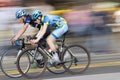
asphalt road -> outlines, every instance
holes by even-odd
[[[106,66],[102,65],[103,66],[90,67],[88,70],[81,74],[77,75],[72,75],[68,73],[60,74],[59,75],[53,74],[49,72],[44,74],[42,77],[43,78],[31,79],[30,80],[75,80],[73,79],[78,80],[84,80],[82,79],[87,80],[93,80],[93,79],[97,80],[101,80],[101,79],[102,77],[103,79],[102,80],[118,80],[120,79],[120,76],[116,74],[120,74],[120,65],[115,65],[109,66],[111,65]],[[20,78],[10,78],[3,75],[1,75],[0,78],[0,80],[28,80],[28,79],[22,77]],[[101,78],[99,77],[101,76]]]
[[[59,75],[53,74],[49,72],[44,73],[43,77],[41,79],[41,77],[37,79],[29,79],[32,80],[75,80],[73,79],[78,80],[84,80],[82,79],[89,80],[90,80],[95,79],[100,80],[96,78],[100,78],[100,76],[102,76],[106,79],[102,79],[104,80],[110,78],[108,77],[112,78],[108,80],[118,80],[114,78],[120,78],[119,76],[117,76],[120,72],[120,53],[110,54],[109,55],[104,53],[105,54],[100,55],[92,53],[91,56],[91,63],[88,69],[88,70],[81,74],[76,75],[72,75],[68,73],[60,74]],[[17,78],[13,79],[15,78],[10,78],[6,76],[1,72],[0,73],[0,80],[29,80],[23,77]],[[112,74],[113,76],[113,77],[111,76]],[[88,78],[89,76],[89,79]]]

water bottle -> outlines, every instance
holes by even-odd
[[[48,47],[48,51],[50,54],[52,50],[49,48]]]

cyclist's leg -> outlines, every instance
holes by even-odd
[[[47,42],[52,51],[57,51],[57,48],[55,44],[56,44],[56,40],[60,38],[64,33],[68,31],[68,27],[67,24],[64,24],[63,26],[56,29],[47,37]]]
[[[49,35],[47,39],[48,46],[49,44],[50,46],[50,47],[52,51],[51,50],[52,58],[49,59],[48,62],[51,63],[47,65],[47,70],[51,72],[52,73],[57,74],[61,74],[65,72],[64,67],[63,69],[62,65],[56,65],[60,63],[60,60],[58,56],[57,49],[58,48],[56,44],[55,45],[56,39],[51,35]],[[56,54],[57,54],[57,55],[56,56]],[[57,57],[57,58],[56,59],[56,57]]]
[[[63,24],[63,26],[56,29],[48,36],[47,41],[48,44],[51,49],[54,53],[52,54],[54,54],[53,57],[56,61],[61,61],[59,60],[58,59],[58,51],[56,45],[56,39],[59,39],[68,29],[68,27],[66,23],[64,26]]]
[[[52,51],[56,51],[57,50],[57,46],[56,48],[55,43],[56,39],[50,34],[47,38],[47,42]]]

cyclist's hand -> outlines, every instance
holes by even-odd
[[[15,37],[10,40],[12,44],[13,43],[17,40],[17,39]]]
[[[32,39],[34,40],[30,40],[31,45],[33,45],[34,46],[36,42],[37,44],[38,40],[36,39]]]

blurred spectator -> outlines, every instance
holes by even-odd
[[[108,22],[108,16],[107,18],[108,13],[105,11],[101,11],[99,12],[95,12],[94,15],[94,20],[93,18],[94,24],[92,28],[91,26],[91,31],[92,35],[100,35],[105,34],[103,35],[111,33],[112,29],[111,31],[111,28],[106,26],[105,24],[109,23]]]
[[[115,19],[115,23],[120,23],[120,10],[116,10],[118,11],[115,11],[113,15]]]
[[[64,16],[67,20],[69,25],[69,29],[70,33],[74,33],[76,35],[85,35],[89,34],[88,30],[87,29],[93,24],[92,19],[92,15],[91,17],[92,13],[89,5],[85,5],[83,6],[76,6],[72,7],[73,11],[72,12],[68,12],[64,14]]]

